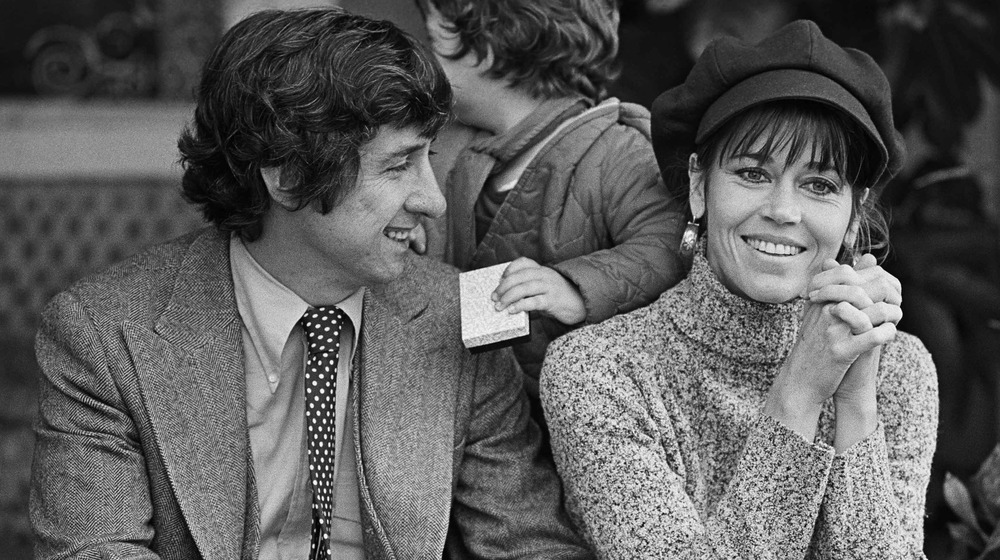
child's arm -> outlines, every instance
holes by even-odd
[[[594,230],[603,237],[602,249],[549,265],[578,288],[586,304],[588,323],[597,323],[619,313],[627,312],[648,304],[680,280],[687,270],[677,250],[685,221],[685,205],[671,196],[661,178],[649,141],[637,128],[618,126],[610,129],[596,142],[577,169],[592,171],[587,174],[579,172],[572,188],[574,200],[584,207],[583,211],[601,222]]]
[[[583,322],[587,314],[583,299],[578,288],[554,269],[540,265],[532,259],[522,257],[515,260],[505,269],[500,282],[492,296],[498,310],[507,309],[509,313],[536,311],[553,318],[568,326]]]

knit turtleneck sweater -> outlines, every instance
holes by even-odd
[[[554,456],[567,493],[567,508],[600,558],[667,558],[690,559],[739,558],[922,558],[922,520],[937,423],[936,374],[929,355],[918,339],[904,333],[883,347],[878,376],[879,425],[873,433],[839,455],[832,449],[834,410],[829,404],[823,412],[816,441],[808,441],[762,412],[768,389],[799,334],[803,302],[774,305],[747,300],[726,290],[699,253],[687,278],[649,306],[573,332],[553,343],[547,355],[541,381],[542,400],[551,433]]]

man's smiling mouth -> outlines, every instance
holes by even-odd
[[[805,249],[801,247],[778,243],[770,242],[744,235],[743,239],[750,247],[757,251],[774,256],[793,256],[802,253]]]
[[[408,243],[410,233],[413,228],[408,228],[386,227],[383,231],[383,235],[392,240],[403,243]]]

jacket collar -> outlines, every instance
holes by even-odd
[[[470,146],[471,150],[489,155],[495,159],[502,166],[544,139],[563,122],[583,112],[593,104],[585,97],[573,97],[552,99],[544,101],[523,120],[506,132],[479,140]]]
[[[455,407],[454,398],[441,395],[455,395],[454,375],[435,375],[439,370],[457,367],[446,362],[451,341],[433,340],[425,333],[433,331],[432,323],[441,319],[428,312],[427,290],[418,286],[428,278],[411,265],[401,278],[389,285],[366,291],[362,334],[355,365],[357,387],[352,408],[360,495],[365,519],[362,523],[367,550],[395,551],[397,557],[433,557],[444,546],[451,504]]]
[[[258,542],[251,537],[249,550],[243,549],[247,535],[256,535],[257,502],[252,479],[246,419],[246,394],[242,342],[229,265],[227,234],[205,229],[191,241],[180,262],[168,304],[151,331],[135,322],[123,325],[124,338],[133,355],[140,388],[147,406],[159,453],[163,459],[169,480],[197,547],[206,560],[254,556]]]

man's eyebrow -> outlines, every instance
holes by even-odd
[[[429,144],[429,141],[421,141],[421,142],[405,145],[397,149],[377,156],[380,161],[386,161],[406,157],[422,149]]]

